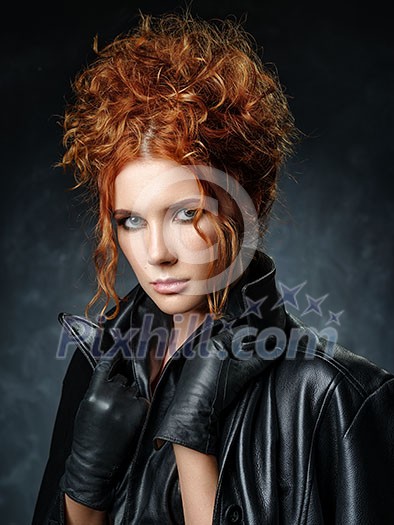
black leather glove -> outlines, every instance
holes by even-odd
[[[72,499],[95,510],[108,510],[111,506],[114,487],[119,476],[128,465],[145,418],[149,405],[149,400],[137,396],[137,388],[134,382],[130,384],[131,373],[126,373],[128,363],[118,354],[111,358],[101,357],[93,373],[90,384],[76,414],[71,453],[66,462],[65,472],[60,483],[61,489]]]
[[[183,367],[174,398],[154,438],[154,449],[160,449],[163,440],[184,445],[207,454],[217,454],[218,438],[218,423],[220,414],[236,399],[240,392],[244,389],[269,366],[270,361],[262,359],[253,349],[255,344],[251,342],[246,346],[242,346],[248,338],[248,328],[243,326],[231,331],[224,331],[210,339],[204,352],[195,349],[193,355],[187,358]],[[239,349],[234,353],[231,348]]]

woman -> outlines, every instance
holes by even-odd
[[[275,196],[279,171],[297,135],[285,97],[275,76],[263,65],[250,38],[236,22],[209,23],[186,15],[142,16],[138,28],[99,51],[97,60],[78,75],[74,85],[76,96],[64,119],[66,151],[61,165],[74,168],[78,185],[86,185],[98,204],[96,263],[98,289],[87,310],[104,297],[99,325],[71,314],[59,316],[68,339],[78,343],[65,377],[48,460],[32,524],[102,524],[185,523],[189,525],[214,523],[353,524],[388,524],[394,521],[389,497],[393,492],[394,376],[338,345],[318,337],[285,309],[275,283],[275,265],[260,246]],[[114,290],[119,246],[137,277],[138,285],[122,300]],[[112,299],[114,307],[104,315]]]

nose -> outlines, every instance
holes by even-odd
[[[174,248],[168,246],[168,236],[164,236],[163,223],[151,226],[147,232],[148,237],[147,241],[148,263],[151,265],[173,265],[177,260]]]

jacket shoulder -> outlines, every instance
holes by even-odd
[[[282,354],[281,358],[276,360],[271,370],[270,382],[275,399],[280,427],[300,424],[312,434],[317,427],[328,421],[334,432],[344,435],[361,409],[369,406],[371,399],[379,400],[383,407],[385,403],[393,404],[394,375],[366,358],[353,352],[337,342],[333,344],[319,335],[315,340],[312,353],[307,347],[305,340],[301,340],[296,352]]]
[[[354,352],[337,342],[330,341],[321,335],[314,333],[311,340],[310,334],[314,332],[294,316],[289,316],[289,328],[301,329],[306,336],[299,340],[296,351],[286,352],[278,362],[275,370],[277,381],[292,382],[294,389],[302,385],[314,384],[314,390],[326,390],[330,384],[341,384],[356,392],[362,397],[367,397],[386,382],[394,378],[392,374],[365,357]]]

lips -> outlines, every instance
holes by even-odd
[[[168,279],[160,280],[161,279],[151,282],[153,287],[158,293],[165,294],[174,294],[181,293],[187,286],[189,279]]]

